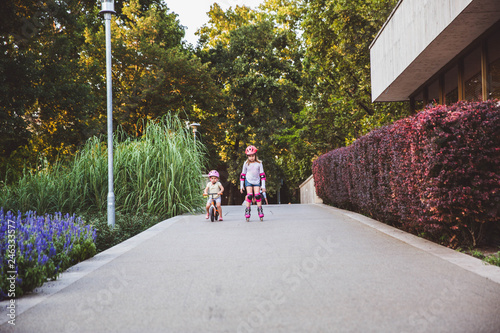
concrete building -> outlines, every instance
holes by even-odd
[[[371,66],[372,102],[409,101],[413,110],[421,108],[427,104],[434,101],[440,104],[449,104],[462,100],[485,100],[500,97],[500,0],[400,0],[370,46]]]

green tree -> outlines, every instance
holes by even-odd
[[[304,65],[309,78],[305,94],[307,99],[311,101],[311,106],[303,111],[301,118],[305,134],[311,139],[315,137],[325,138],[323,142],[317,142],[316,151],[322,152],[348,144],[360,136],[379,126],[389,123],[408,114],[408,107],[400,103],[388,104],[371,104],[370,63],[369,46],[380,29],[396,3],[396,0],[319,0],[317,1],[304,1],[302,23],[304,41],[307,49]],[[325,127],[326,122],[331,126]]]
[[[211,15],[212,31],[207,26],[203,30],[205,34],[213,36],[223,35],[228,37],[216,38],[217,42],[214,47],[210,42],[200,46],[205,47],[202,56],[217,72],[217,80],[226,97],[225,111],[213,122],[218,124],[222,137],[219,141],[219,155],[227,167],[229,176],[232,181],[230,192],[236,189],[242,164],[245,158],[244,151],[247,145],[254,144],[260,148],[259,158],[263,159],[268,176],[271,193],[276,191],[278,182],[283,174],[276,161],[281,155],[288,153],[282,139],[283,134],[291,125],[293,115],[299,112],[302,107],[300,98],[301,74],[301,52],[291,52],[291,47],[297,43],[294,33],[280,28],[275,22],[267,17],[254,14],[247,16],[254,18],[255,22],[240,25],[241,21],[224,23],[234,17],[230,8],[228,15]],[[228,31],[222,31],[218,27],[233,27]],[[247,12],[237,7],[237,11]],[[215,18],[222,20],[214,23]]]
[[[256,23],[257,13],[246,6],[235,6],[234,10],[231,7],[225,11],[216,3],[214,3],[207,14],[209,18],[208,23],[203,26],[194,34],[200,37],[199,38],[198,46],[205,49],[216,47],[218,43],[227,44],[230,39],[230,32],[244,25]]]
[[[106,103],[104,26],[99,4],[92,0],[36,1],[6,0],[5,8],[0,15],[0,34],[2,54],[0,58],[0,92],[0,121],[2,125],[0,143],[0,172],[4,173],[7,163],[13,166],[12,170],[22,170],[22,164],[52,163],[57,157],[72,156],[90,136],[106,133]],[[114,124],[135,135],[141,135],[143,120],[158,117],[169,111],[175,111],[188,118],[197,110],[211,110],[217,107],[217,96],[221,93],[214,83],[209,69],[181,42],[184,32],[176,14],[169,12],[168,8],[161,0],[133,0],[116,3],[117,14],[113,16],[113,66]]]
[[[114,116],[117,125],[122,126],[128,133],[138,136],[143,135],[142,120],[160,117],[169,111],[173,111],[189,117],[195,108],[212,109],[214,97],[218,92],[208,69],[190,50],[184,48],[182,41],[184,31],[177,18],[176,14],[168,11],[167,7],[154,4],[144,11],[137,0],[131,0],[122,7],[122,19],[118,19],[112,26]],[[87,28],[85,49],[83,61],[96,72],[105,72],[104,30],[102,28],[95,32]],[[102,96],[101,100],[105,101],[104,77],[94,76],[93,88],[96,93]]]
[[[45,160],[54,160],[59,153],[74,149],[84,140],[80,120],[86,118],[92,107],[92,99],[89,95],[88,85],[78,64],[78,49],[83,41],[81,34],[84,24],[95,22],[89,19],[93,15],[85,15],[93,10],[94,2],[87,0],[83,1],[71,0],[60,2],[53,2],[6,0],[0,18],[0,35],[2,52],[0,58],[0,70],[2,79],[0,85],[2,95],[0,99],[1,139],[1,164],[0,169],[3,174],[8,164],[13,172],[21,170],[20,166],[27,163],[36,164],[38,156],[43,156]]]

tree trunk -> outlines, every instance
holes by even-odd
[[[233,205],[234,203],[234,187],[230,182],[229,186],[228,203],[228,205]]]
[[[235,199],[234,199],[236,191],[238,190],[238,186],[233,186],[233,185],[228,178],[229,183],[230,181],[229,188],[229,192],[228,205],[234,205],[235,203]],[[232,152],[232,160],[235,161],[237,160],[237,155],[238,153],[240,140],[237,138],[235,142],[234,148]],[[231,166],[235,164],[233,163],[229,163],[228,165],[230,169],[232,167]],[[228,170],[230,175],[232,170]],[[238,176],[237,183],[238,185],[239,178]],[[235,174],[239,175],[238,171]],[[238,166],[235,167],[238,169]]]

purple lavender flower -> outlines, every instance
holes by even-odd
[[[16,216],[12,211],[5,212],[1,207],[0,210],[0,300],[6,297],[5,292],[8,288],[7,271],[12,270],[12,266],[7,265],[9,257],[7,252],[8,244],[9,223],[15,226],[15,246],[16,250],[15,257],[16,261],[15,269],[18,273],[16,285],[16,295],[20,296],[24,292],[30,291],[39,286],[40,281],[45,281],[52,278],[56,278],[59,273],[81,258],[81,254],[75,251],[85,251],[85,253],[96,253],[94,244],[96,231],[91,226],[85,226],[82,219],[68,214],[64,215],[59,212],[52,215],[39,216],[33,211],[27,212],[24,216],[18,211]],[[93,247],[90,251],[82,246],[75,247],[74,244],[84,244],[89,247],[87,240],[90,240]]]

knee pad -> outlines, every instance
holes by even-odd
[[[246,198],[246,201],[251,203],[253,198],[253,194],[248,194]]]
[[[263,199],[262,198],[261,194],[256,194],[255,197],[256,201],[259,202]]]

